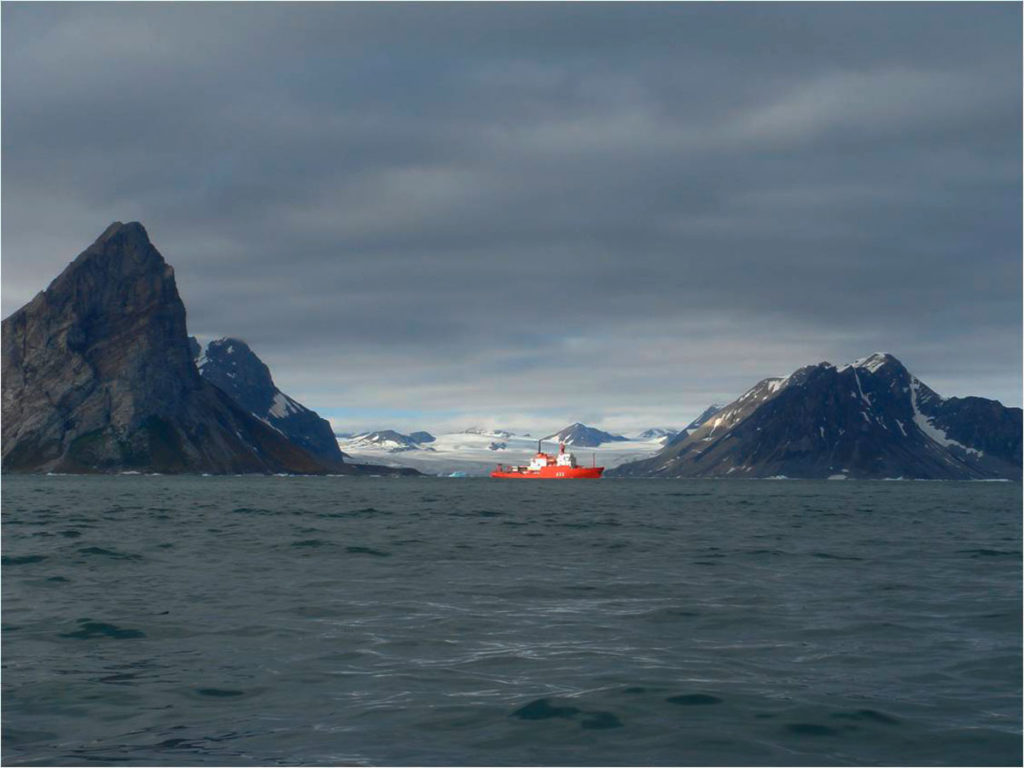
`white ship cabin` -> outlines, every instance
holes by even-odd
[[[555,466],[576,468],[577,466],[575,455],[571,453],[565,453],[565,444],[560,444],[558,454],[553,462],[551,455],[539,452],[532,458],[527,470],[538,471],[543,467],[554,465]]]

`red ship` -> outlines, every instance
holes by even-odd
[[[605,467],[581,467],[577,465],[574,454],[565,452],[564,442],[559,445],[559,452],[556,457],[541,451],[541,442],[538,440],[538,451],[527,466],[504,466],[499,464],[496,470],[491,473],[490,477],[495,478],[569,479],[600,478]]]

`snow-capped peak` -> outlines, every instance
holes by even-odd
[[[848,363],[838,367],[837,370],[841,372],[851,368],[856,369],[862,369],[874,373],[887,364],[891,362],[898,362],[896,358],[889,353],[881,352],[876,352],[866,357],[858,359],[851,363]]]

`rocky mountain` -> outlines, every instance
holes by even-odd
[[[568,446],[583,447],[595,447],[608,442],[627,441],[627,438],[589,427],[581,423],[576,422],[551,435],[545,436],[542,440],[563,443]]]
[[[889,478],[960,479],[1021,478],[1022,410],[981,398],[942,398],[917,379],[892,355],[881,353],[838,367],[826,362],[801,368],[786,378],[765,379],[652,458],[627,464],[606,473],[610,476],[713,477]]]
[[[292,442],[302,447],[315,457],[330,465],[342,463],[343,457],[328,421],[280,391],[275,385],[268,367],[243,340],[235,338],[224,338],[210,342],[204,350],[194,338],[191,346],[200,375],[226,393],[240,406],[287,437]]]
[[[237,405],[228,395],[199,376],[186,331],[186,317],[171,268],[150,241],[142,224],[115,222],[44,290],[2,323],[2,463],[4,471],[105,472],[115,471],[240,473],[259,472],[317,473],[327,471],[325,464]]]
[[[396,453],[421,449],[423,444],[433,442],[435,438],[427,432],[417,432],[407,435],[389,429],[360,434],[348,439],[346,443],[350,450],[358,451],[361,449],[382,450],[392,453]],[[432,450],[430,447],[423,450]]]

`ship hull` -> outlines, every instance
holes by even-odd
[[[601,477],[604,467],[578,467],[556,466],[546,466],[539,469],[517,472],[497,470],[489,474],[492,478],[515,479],[596,479]]]

